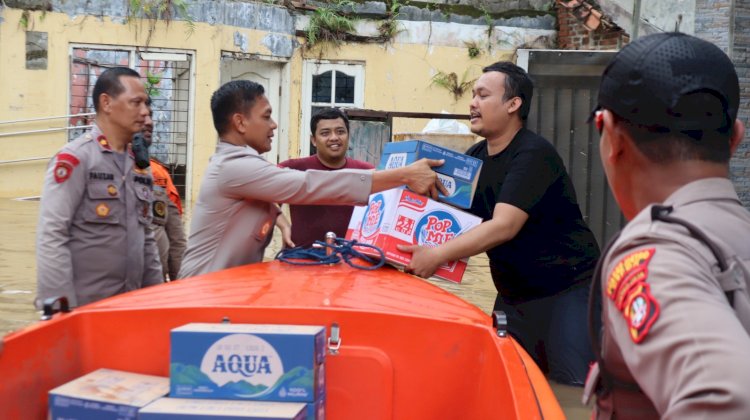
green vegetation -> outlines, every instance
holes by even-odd
[[[337,45],[341,42],[346,39],[346,35],[354,30],[355,19],[350,17],[342,11],[346,8],[354,5],[350,0],[337,0],[326,6],[316,8],[310,18],[309,24],[305,32],[308,47],[312,47],[317,44],[322,43],[330,43]]]
[[[147,71],[145,85],[146,91],[149,97],[153,98],[159,96],[160,92],[157,86],[162,80],[162,75],[158,74],[151,73],[150,71]]]
[[[467,47],[468,55],[471,59],[474,59],[478,57],[482,54],[482,51],[477,41],[468,41],[463,43]]]
[[[397,0],[386,1],[387,11],[387,18],[379,25],[378,29],[381,36],[385,41],[391,40],[400,32],[396,18],[399,16],[402,4]]]
[[[30,25],[31,21],[31,18],[29,10],[24,10],[19,20],[19,28],[21,28],[25,31],[29,30]]]
[[[458,101],[463,95],[474,83],[477,79],[466,80],[468,71],[464,73],[459,83],[457,74],[453,72],[447,73],[439,70],[436,75],[431,78],[431,86],[436,86],[445,89],[453,95],[454,101]]]
[[[396,18],[403,4],[396,0],[386,0],[386,17],[378,27],[379,34],[375,36],[365,36],[356,34],[355,24],[357,19],[354,15],[354,6],[357,4],[350,0],[334,0],[322,6],[319,6],[312,12],[308,26],[305,30],[306,49],[310,49],[316,46],[321,46],[320,52],[322,57],[323,50],[322,46],[327,44],[337,46],[343,42],[366,43],[386,43],[392,40],[400,31]]]
[[[127,18],[128,22],[135,25],[136,30],[140,30],[137,19],[144,19],[149,23],[147,28],[148,34],[144,45],[148,47],[151,38],[155,30],[157,21],[162,20],[168,25],[176,16],[185,21],[188,27],[186,31],[188,37],[191,36],[195,29],[195,24],[193,19],[187,9],[187,4],[185,0],[129,0],[128,7],[129,5]]]

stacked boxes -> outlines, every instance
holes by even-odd
[[[446,197],[441,194],[439,200],[450,205],[443,204],[404,189],[394,189],[370,195],[367,207],[355,207],[347,231],[346,239],[353,240],[380,248],[384,253],[387,261],[397,266],[407,266],[411,259],[411,254],[398,251],[397,244],[435,247],[473,228],[483,222],[480,218],[450,206],[466,209],[471,207],[482,165],[482,160],[419,140],[386,143],[378,169],[391,169],[405,166],[423,158],[443,160],[445,164],[432,168],[449,193]],[[449,262],[439,266],[434,275],[447,280],[460,283],[469,258]],[[372,248],[360,247],[359,251],[369,255],[379,256]]]
[[[169,390],[169,378],[138,374],[107,369],[99,369],[49,391],[49,419],[54,420],[70,419],[87,420],[133,420],[137,419],[139,409],[151,402],[167,394]]]
[[[186,418],[195,419],[250,420],[305,420],[307,415],[305,404],[301,403],[287,403],[225,400],[209,400],[170,398],[162,398],[141,409],[139,413],[139,420],[181,420]]]
[[[325,411],[325,326],[226,324],[192,323],[173,329],[171,335],[170,397],[258,401],[299,402],[306,404],[307,419],[323,420]]]
[[[325,326],[190,323],[171,330],[170,378],[166,378],[102,369],[76,379],[49,392],[50,420],[166,420],[188,418],[196,420],[325,420]]]
[[[443,204],[405,189],[398,188],[370,195],[368,206],[355,207],[347,230],[346,239],[376,246],[383,251],[387,260],[398,266],[406,266],[410,262],[411,254],[400,252],[396,245],[410,245],[414,244],[435,247],[467,231],[481,223],[481,218]],[[452,261],[439,266],[434,276],[459,283],[466,268],[468,258],[457,261]],[[372,248],[360,247],[359,251],[369,255],[379,256]]]
[[[445,159],[445,164],[433,168],[449,194],[445,196],[441,193],[438,200],[456,207],[466,209],[470,208],[477,184],[482,165],[482,160],[459,153],[452,150],[422,141],[408,141],[389,143],[385,145],[378,169],[391,169],[406,166],[422,158],[435,159]]]

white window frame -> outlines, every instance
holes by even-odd
[[[138,51],[138,47],[129,45],[71,43],[68,48],[68,58],[72,57],[74,50],[78,48],[108,50],[120,50],[129,52],[129,60],[128,67],[132,68],[136,58],[136,54],[156,54],[173,55],[172,59],[182,56],[188,57],[190,62],[189,79],[189,88],[187,124],[189,128],[186,142],[186,164],[187,170],[185,176],[185,197],[182,197],[183,203],[192,201],[192,189],[193,155],[195,124],[194,110],[196,82],[196,58],[195,51],[191,50],[148,47],[148,51]],[[68,63],[67,70],[68,74],[67,99],[67,109],[70,109],[71,88],[70,83],[71,78],[70,71],[71,66]]]
[[[299,157],[310,156],[310,124],[312,107],[329,105],[344,108],[364,108],[365,67],[363,62],[338,62],[314,60],[307,60],[303,62],[303,78],[302,101],[300,135],[300,144]],[[331,102],[327,104],[316,102],[312,103],[312,81],[314,76],[327,72],[328,71],[333,71],[333,76],[338,71],[355,78],[354,93],[354,103],[350,104],[339,104],[335,102],[335,98],[332,94]],[[335,76],[333,80],[332,88],[335,92]]]

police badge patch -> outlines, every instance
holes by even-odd
[[[166,204],[162,201],[154,201],[153,205],[154,215],[160,218],[162,218],[166,216]]]
[[[59,153],[56,158],[55,166],[53,172],[55,181],[59,184],[65,182],[71,175],[76,166],[79,164],[79,160],[73,155],[68,153]]]
[[[629,254],[620,260],[611,271],[606,284],[606,294],[615,304],[618,310],[620,310],[628,324],[629,332],[632,340],[636,343],[640,343],[645,337],[651,327],[658,317],[659,313],[659,305],[650,292],[650,286],[646,282],[648,275],[648,266],[655,252],[655,248],[637,250]]]
[[[630,336],[635,343],[640,343],[646,336],[650,328],[658,317],[659,313],[659,307],[658,303],[653,297],[650,292],[650,286],[646,283],[641,283],[630,295],[629,299],[623,310],[623,314],[628,322]]]
[[[109,215],[110,211],[110,209],[108,205],[104,203],[101,203],[96,206],[95,211],[98,217],[105,217]]]
[[[616,295],[623,292],[621,283],[637,270],[641,270],[647,272],[648,265],[655,252],[654,247],[649,249],[639,250],[632,253],[621,259],[614,267],[611,272],[606,285],[606,292],[608,297],[615,299]],[[640,280],[642,281],[646,279],[647,275]]]

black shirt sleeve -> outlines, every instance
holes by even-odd
[[[541,201],[549,187],[561,176],[563,170],[562,163],[551,145],[547,147],[537,145],[525,144],[532,147],[520,147],[512,157],[505,180],[499,193],[496,197],[496,202],[510,204],[530,214],[535,206]]]

